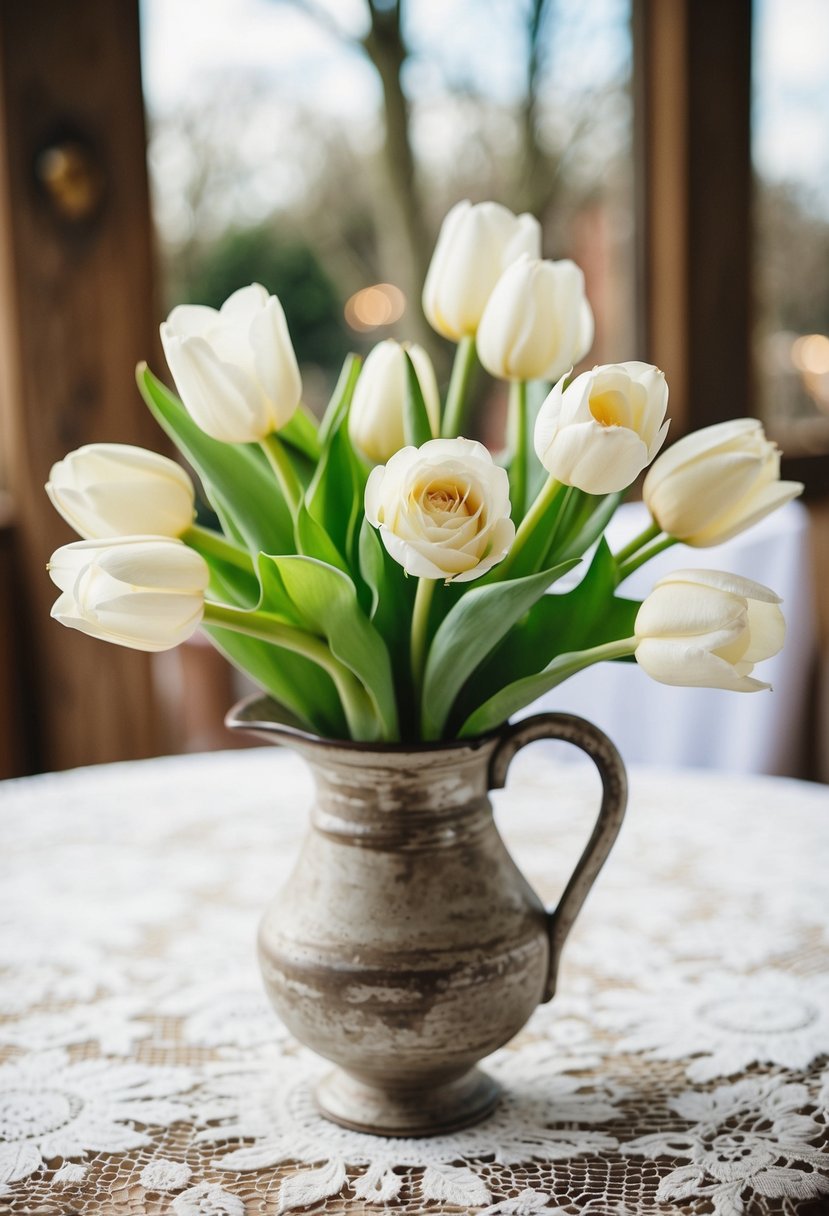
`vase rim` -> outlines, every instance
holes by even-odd
[[[243,698],[231,707],[223,721],[229,730],[241,730],[265,736],[272,741],[272,736],[285,736],[287,740],[314,747],[337,749],[356,753],[393,754],[433,754],[455,751],[475,751],[498,740],[504,727],[496,728],[488,732],[467,738],[429,742],[375,742],[333,738],[318,735],[301,727],[267,717],[267,707],[276,703],[267,694],[253,693]]]

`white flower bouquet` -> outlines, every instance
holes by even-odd
[[[636,361],[596,367],[573,378],[571,369],[590,349],[594,326],[581,272],[573,263],[541,260],[539,224],[495,204],[460,203],[444,221],[424,289],[424,309],[431,326],[458,346],[444,404],[429,357],[421,348],[384,340],[364,360],[348,359],[321,423],[302,406],[300,376],[280,302],[256,284],[238,291],[220,308],[177,306],[160,332],[180,400],[142,365],[137,380],[148,407],[199,476],[222,531],[194,524],[195,490],[187,472],[168,458],[128,446],[96,443],[73,452],[52,469],[47,491],[55,507],[83,538],[52,555],[50,573],[61,592],[52,613],[61,623],[111,642],[152,652],[175,646],[199,628],[274,699],[280,721],[327,738],[412,743],[475,736],[492,728],[589,663],[634,657],[650,676],[664,683],[755,691],[769,687],[752,675],[754,665],[781,648],[785,626],[776,594],[762,586],[725,573],[687,569],[662,580],[641,605],[617,592],[627,575],[671,543],[710,547],[734,535],[803,490],[798,483],[779,481],[779,454],[752,418],[727,422],[689,435],[654,461],[667,433],[668,388],[659,369]],[[496,460],[483,445],[464,437],[468,389],[476,353],[486,371],[509,382],[509,450]],[[602,532],[627,490],[650,463],[643,490],[653,524],[618,553],[611,553]],[[533,419],[526,387],[547,381],[548,393]],[[570,591],[548,591],[579,562],[585,571]]]

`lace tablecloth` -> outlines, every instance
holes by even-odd
[[[558,997],[538,1012],[520,1038],[487,1062],[507,1089],[498,1112],[476,1128],[428,1141],[384,1140],[335,1128],[315,1114],[309,1088],[322,1066],[281,1028],[262,995],[254,952],[256,918],[287,872],[304,828],[311,781],[298,757],[265,749],[110,766],[0,785],[0,1213],[210,1216],[288,1212],[453,1212],[619,1216],[678,1213],[750,1216],[829,1214],[829,795],[826,788],[776,779],[633,771],[629,820],[565,950]],[[507,791],[494,796],[501,829],[528,878],[549,898],[559,890],[592,824],[599,788],[594,773],[533,751],[514,762]]]

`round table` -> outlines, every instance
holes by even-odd
[[[825,787],[781,779],[634,769],[626,825],[565,949],[558,994],[514,1041],[486,1063],[506,1088],[500,1108],[480,1126],[431,1140],[400,1141],[347,1132],[318,1117],[310,1089],[323,1064],[290,1038],[264,1000],[255,957],[256,918],[290,868],[305,826],[311,778],[293,753],[265,749],[154,760],[29,778],[0,785],[0,1212],[211,1216],[285,1212],[455,1212],[615,1216],[678,1213],[754,1216],[829,1213],[829,795]],[[518,863],[542,895],[556,898],[590,829],[599,795],[593,770],[562,762],[539,746],[515,761],[507,790],[493,796],[500,827]]]

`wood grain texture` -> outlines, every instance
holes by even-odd
[[[151,238],[139,56],[138,10],[133,0],[27,0],[27,4],[3,3],[0,7],[0,414],[2,425],[3,477],[14,500],[19,562],[15,597],[30,625],[31,651],[26,657],[26,676],[37,706],[38,762],[48,769],[153,754],[156,748],[150,659],[143,654],[100,643],[61,628],[48,617],[56,593],[44,570],[51,551],[74,537],[50,506],[42,489],[51,465],[73,447],[95,440],[156,445],[156,429],[141,405],[133,380],[135,363],[154,351]],[[99,178],[98,200],[87,217],[65,216],[44,183],[43,152],[69,144],[83,149]]]

